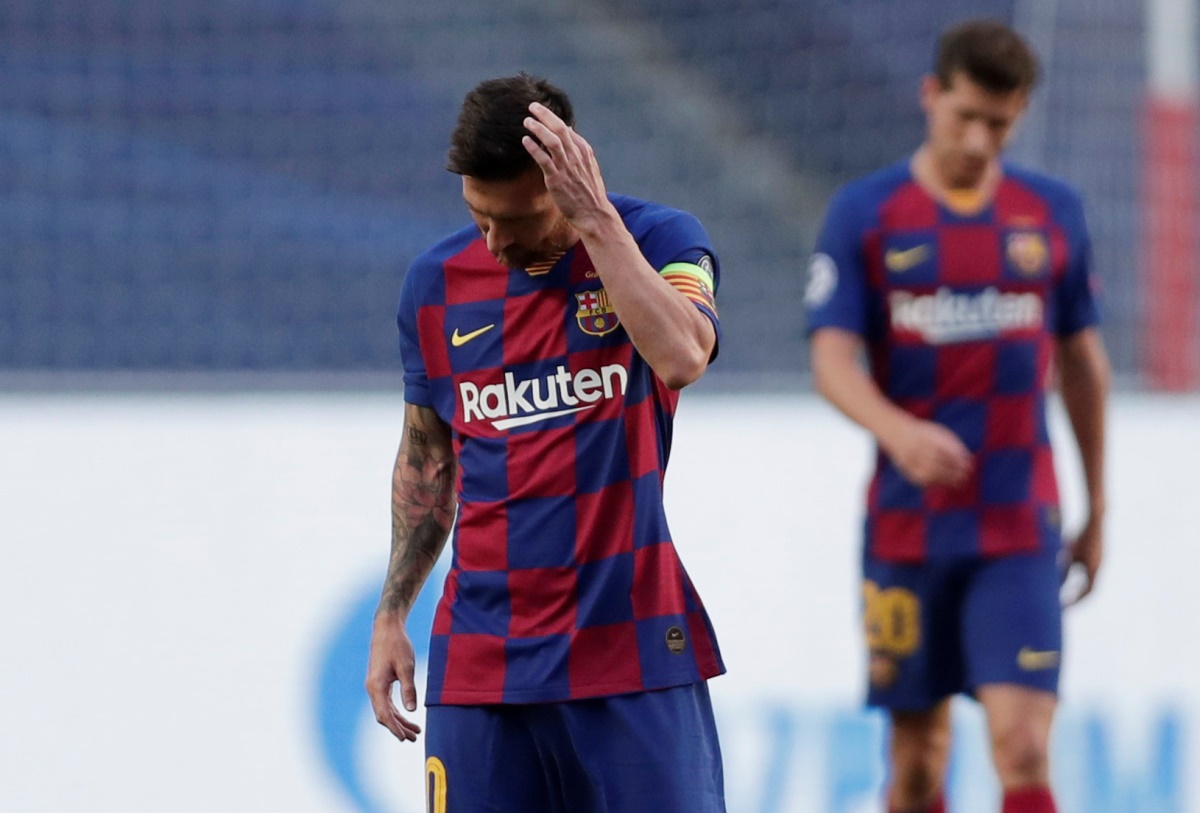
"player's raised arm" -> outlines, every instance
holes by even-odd
[[[717,334],[712,322],[682,293],[663,278],[650,265],[610,201],[593,151],[589,143],[545,106],[534,103],[525,127],[537,138],[527,137],[522,141],[543,172],[547,189],[566,219],[578,231],[615,310],[636,349],[667,386],[678,390],[700,378],[712,356]]]
[[[454,485],[456,465],[449,429],[431,408],[406,404],[404,431],[393,470],[392,495],[392,538],[390,560],[380,601],[374,620],[366,686],[377,720],[401,740],[415,741],[421,728],[401,715],[390,697],[393,683],[400,681],[403,706],[410,712],[416,709],[417,699],[414,681],[415,655],[404,625],[417,595],[441,553],[453,522],[456,504]]]

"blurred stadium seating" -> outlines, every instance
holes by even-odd
[[[390,373],[398,368],[392,316],[401,277],[411,257],[442,233],[465,222],[456,180],[441,169],[446,141],[461,95],[480,79],[524,69],[547,76],[573,94],[582,131],[594,141],[611,189],[650,197],[695,211],[713,233],[725,270],[720,302],[726,335],[717,379],[773,387],[799,380],[807,367],[799,304],[805,260],[827,195],[839,182],[908,153],[922,135],[915,94],[938,28],[967,14],[986,13],[1023,27],[1043,54],[1049,73],[1013,153],[1018,158],[1067,177],[1085,191],[1109,310],[1108,337],[1119,373],[1136,382],[1137,121],[1144,80],[1142,11],[1124,0],[1089,0],[890,3],[885,0],[610,0],[423,3],[404,0],[5,0],[0,15],[0,371],[348,371]]]

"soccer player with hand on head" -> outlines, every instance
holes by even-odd
[[[919,97],[926,119],[926,138],[911,158],[843,186],[831,201],[809,270],[806,304],[815,384],[823,396],[876,438],[879,453],[868,493],[863,566],[864,625],[869,655],[869,702],[890,712],[888,809],[897,813],[942,813],[951,730],[950,697],[966,692],[980,702],[986,715],[993,760],[1003,790],[1002,813],[1054,812],[1047,749],[1056,702],[1062,642],[1060,584],[1068,565],[1084,573],[1083,597],[1093,587],[1103,552],[1105,403],[1110,370],[1099,332],[1087,232],[1080,196],[1064,182],[1004,162],[1001,154],[1023,113],[1039,72],[1035,57],[1016,32],[998,23],[979,20],[951,27],[940,38],[934,73],[923,80]],[[1086,525],[1065,549],[1044,404],[1055,371],[1083,466],[1089,502]]]
[[[413,649],[404,620],[451,532],[453,561],[434,620],[427,685],[427,783],[431,811],[515,813],[721,813],[725,810],[721,757],[706,680],[725,671],[708,616],[676,553],[664,514],[662,489],[679,390],[698,379],[718,352],[719,324],[714,300],[719,266],[704,227],[689,213],[607,192],[590,144],[575,131],[570,99],[548,82],[524,74],[482,82],[466,96],[451,141],[448,169],[462,177],[463,198],[474,222],[418,256],[403,282],[398,317],[405,386],[405,424],[393,474],[393,549],[373,630],[366,686],[378,721],[402,741],[417,739]],[[390,693],[397,682],[404,711],[395,707]]]

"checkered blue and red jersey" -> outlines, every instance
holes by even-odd
[[[459,506],[452,537],[452,563],[434,619],[425,702],[431,705],[557,702],[687,685],[721,674],[724,668],[710,619],[677,554],[663,509],[663,485],[679,392],[667,388],[633,346],[582,243],[578,243],[549,267],[508,270],[491,257],[477,227],[469,226],[444,240],[414,261],[403,283],[398,317],[406,402],[433,409],[449,427],[458,465],[456,487]],[[721,334],[714,299],[719,266],[704,228],[691,214],[628,197],[609,195],[649,264],[693,302]]]
[[[1090,269],[1090,245],[1080,197],[1061,181],[1007,164],[991,203],[973,215],[962,215],[941,204],[916,183],[906,160],[842,187],[832,199],[810,263],[806,300],[808,334],[826,326],[840,328],[863,336],[873,378],[887,398],[914,415],[940,423],[953,430],[974,456],[973,475],[963,487],[918,487],[908,482],[881,450],[867,492],[865,552],[886,561],[909,562],[956,556],[992,557],[1057,548],[1061,545],[1059,499],[1045,410],[1056,341],[1099,323],[1099,312]]]

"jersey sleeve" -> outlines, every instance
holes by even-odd
[[[822,327],[835,327],[866,336],[868,324],[868,287],[862,249],[863,229],[866,221],[863,201],[843,188],[831,201],[808,266],[804,298],[806,318],[806,332],[809,336]]]
[[[399,333],[399,347],[403,366],[404,398],[406,402],[419,406],[433,407],[429,386],[425,361],[420,348],[417,316],[419,308],[418,280],[417,263],[413,263],[405,277],[402,287],[397,316],[397,322]]]
[[[1069,249],[1068,263],[1056,293],[1057,306],[1056,311],[1055,333],[1062,338],[1100,323],[1100,305],[1097,291],[1098,285],[1092,269],[1092,248],[1081,199],[1073,193],[1064,206],[1063,225],[1067,233]]]
[[[697,218],[686,212],[678,211],[654,229],[641,246],[644,255],[653,268],[669,283],[686,296],[713,325],[716,339],[710,361],[716,358],[722,335],[716,304],[716,295],[720,282],[720,265],[707,232]]]

